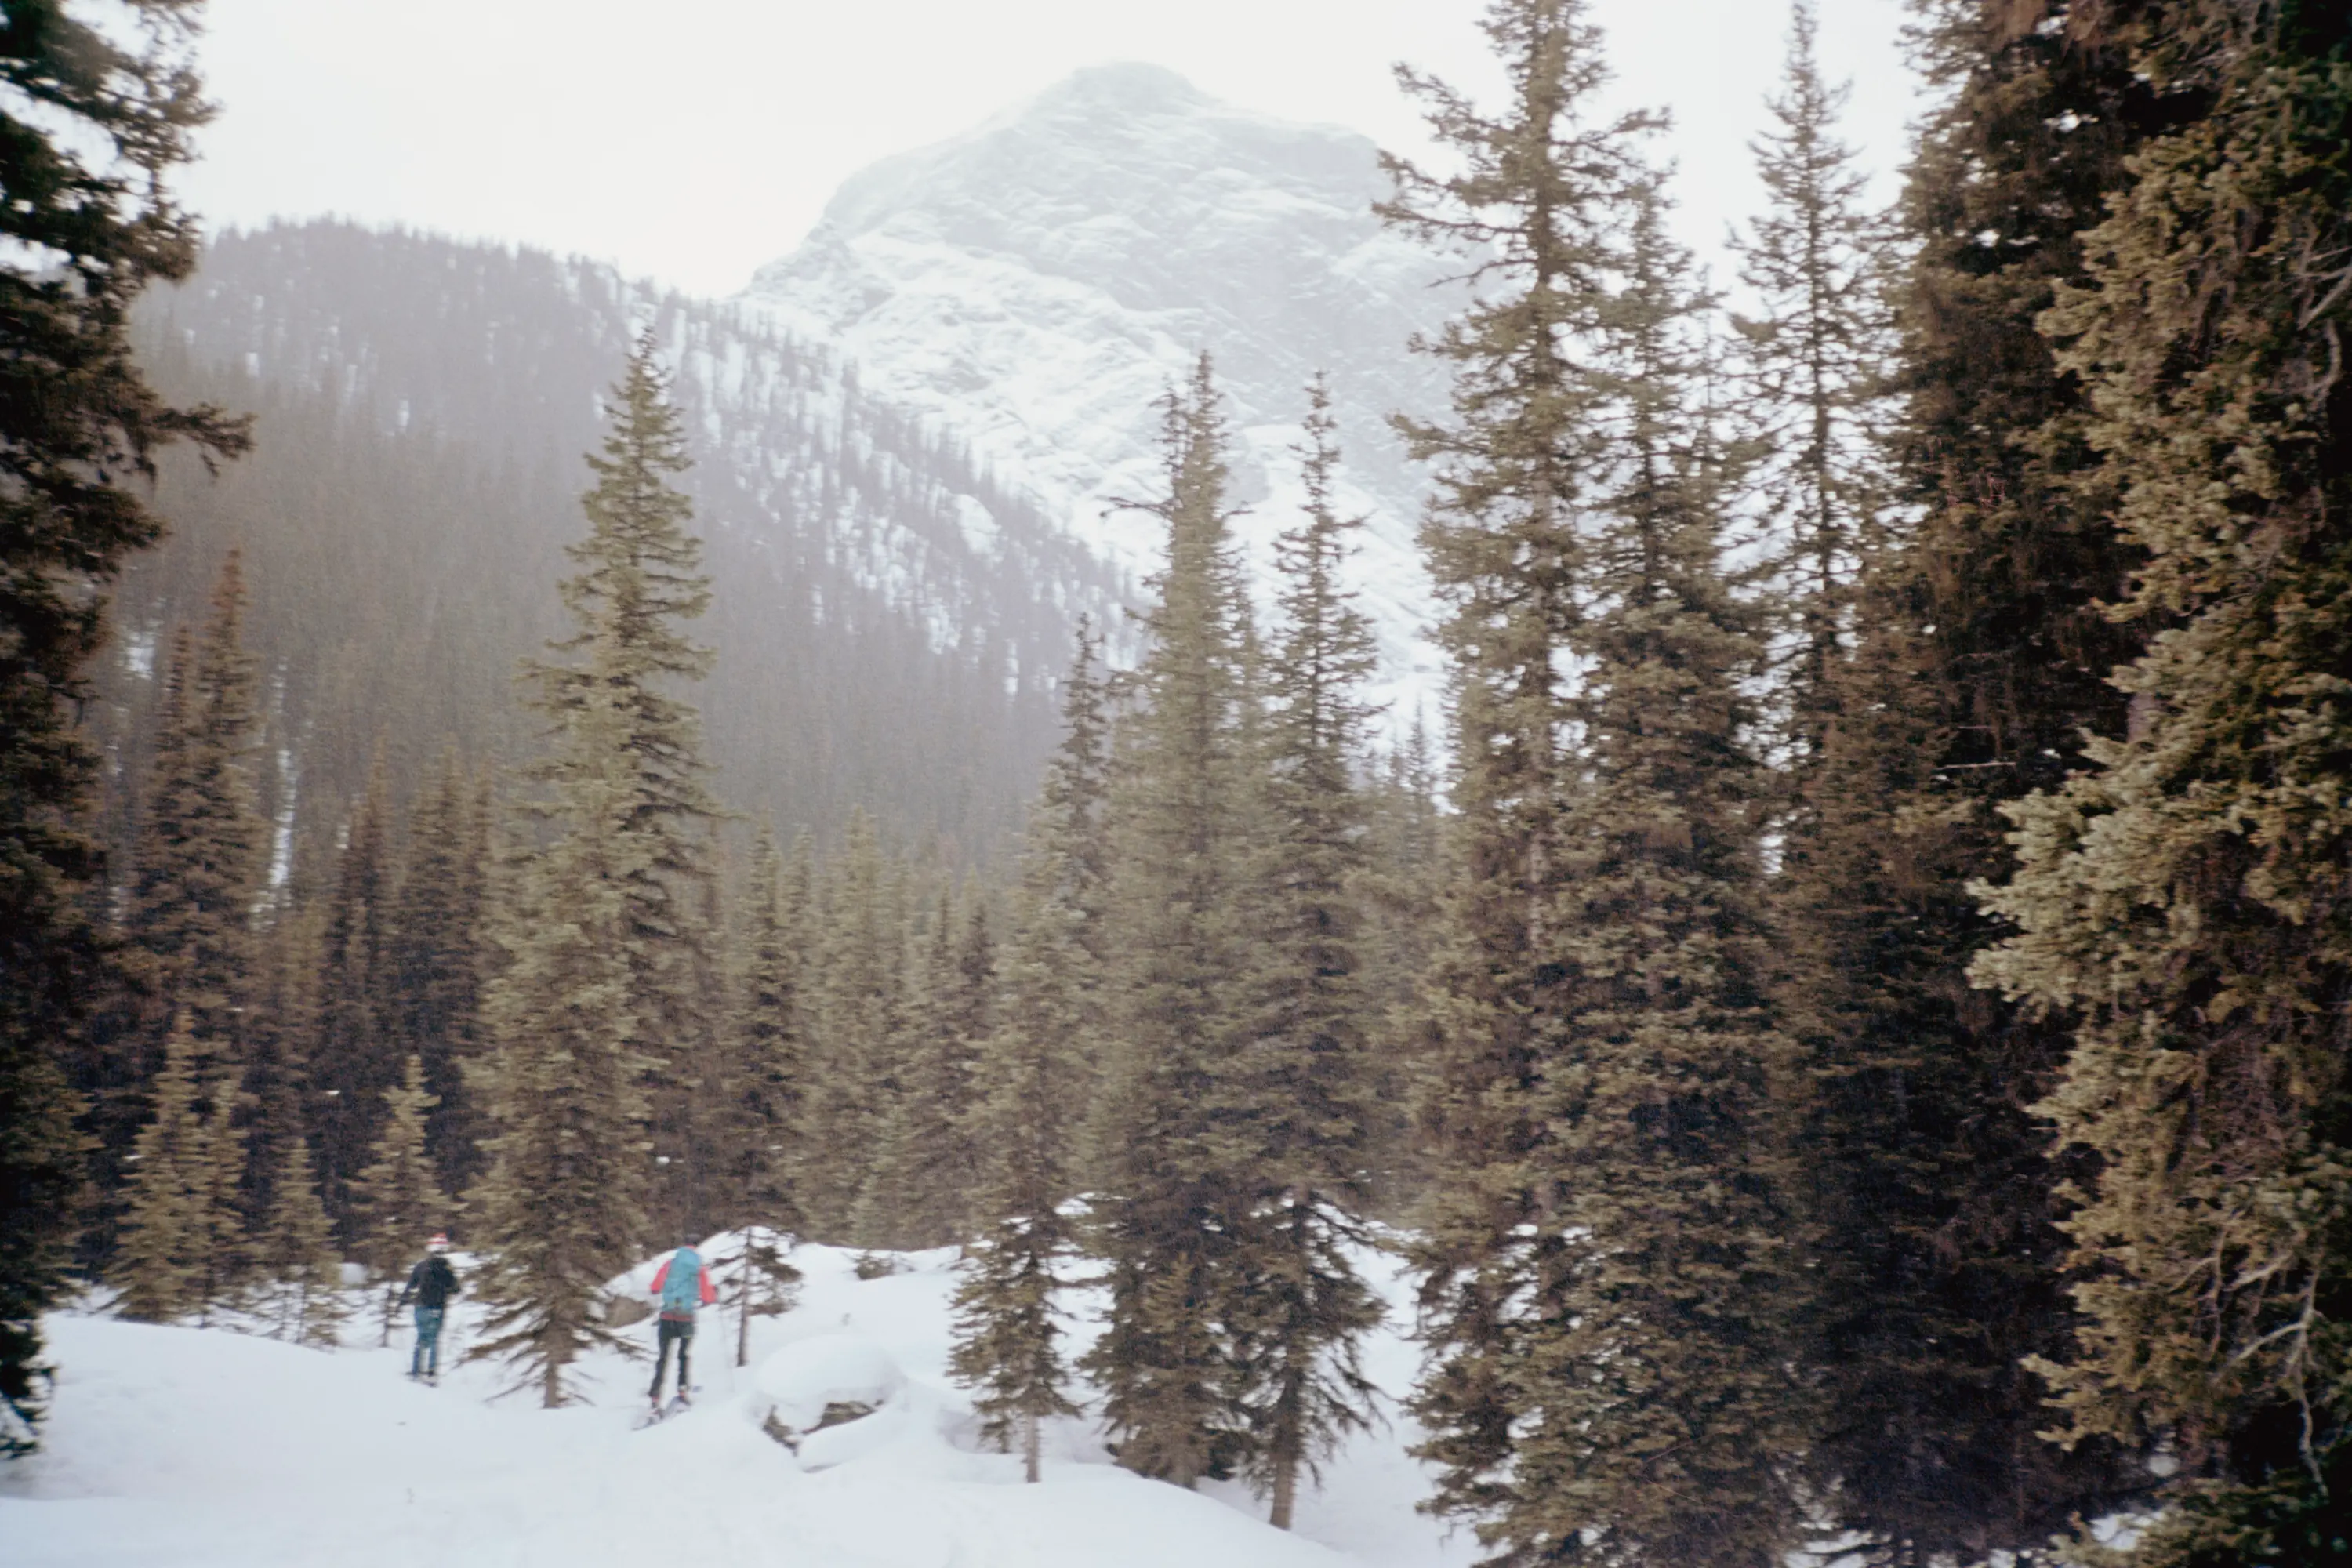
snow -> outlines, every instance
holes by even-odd
[[[1291,123],[1215,101],[1159,67],[1118,64],[1084,71],[961,137],[887,159],[845,182],[803,247],[758,273],[743,302],[854,365],[861,389],[922,414],[1033,493],[1076,540],[1135,580],[1159,566],[1160,525],[1118,503],[1160,490],[1158,400],[1211,350],[1234,429],[1234,498],[1255,510],[1244,527],[1254,579],[1267,590],[1275,571],[1267,541],[1297,516],[1294,442],[1310,374],[1328,373],[1349,483],[1341,502],[1369,517],[1368,539],[1353,579],[1380,637],[1384,667],[1375,692],[1402,726],[1440,691],[1442,662],[1423,636],[1434,610],[1414,540],[1425,484],[1386,422],[1398,410],[1429,416],[1444,406],[1444,374],[1407,344],[1451,315],[1462,294],[1440,282],[1448,267],[1377,221],[1370,205],[1386,189],[1370,141],[1345,129]]]
[[[460,1361],[479,1315],[461,1299],[445,1332],[441,1387],[408,1384],[405,1325],[383,1346],[376,1319],[356,1320],[332,1354],[222,1330],[150,1326],[69,1312],[45,1324],[60,1377],[43,1453],[0,1469],[0,1562],[9,1568],[473,1564],[583,1568],[674,1561],[756,1562],[785,1568],[1454,1568],[1475,1558],[1475,1544],[1412,1511],[1428,1483],[1403,1449],[1414,1435],[1406,1418],[1350,1442],[1301,1501],[1297,1533],[1273,1531],[1246,1487],[1219,1483],[1195,1493],[1137,1478],[1110,1465],[1089,1422],[1059,1422],[1046,1435],[1043,1484],[1022,1485],[1019,1460],[981,1447],[966,1398],[946,1380],[952,1250],[905,1255],[893,1273],[860,1280],[850,1252],[804,1246],[793,1258],[806,1278],[793,1311],[751,1321],[750,1365],[733,1366],[736,1319],[724,1306],[707,1311],[695,1345],[696,1405],[646,1430],[635,1430],[646,1363],[604,1355],[585,1367],[589,1405],[544,1412],[529,1393],[502,1398],[500,1369]],[[824,1405],[855,1402],[875,1413],[806,1434],[796,1454],[761,1429],[769,1415],[821,1419]],[[1392,1326],[1368,1347],[1368,1370],[1391,1391],[1408,1386],[1415,1352]],[[719,1237],[701,1247],[719,1276],[735,1238]],[[1402,1290],[1383,1258],[1367,1262],[1396,1301]],[[628,1277],[640,1290],[657,1258]]]

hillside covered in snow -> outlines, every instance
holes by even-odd
[[[462,1358],[479,1318],[462,1302],[444,1336],[445,1376],[437,1388],[404,1381],[409,1332],[404,1322],[383,1347],[373,1314],[353,1321],[332,1354],[231,1331],[134,1324],[106,1317],[57,1314],[45,1325],[60,1380],[44,1452],[0,1471],[0,1557],[17,1568],[302,1568],[306,1564],[619,1567],[682,1561],[811,1568],[1452,1568],[1475,1557],[1475,1543],[1412,1512],[1424,1483],[1401,1448],[1412,1431],[1404,1419],[1355,1440],[1328,1464],[1292,1534],[1273,1531],[1244,1488],[1214,1482],[1198,1494],[1136,1477],[1108,1462],[1089,1423],[1065,1422],[1051,1436],[1043,1483],[1023,1485],[1019,1461],[979,1444],[965,1398],[946,1379],[952,1251],[900,1256],[898,1273],[861,1280],[850,1252],[808,1245],[793,1255],[806,1279],[793,1311],[752,1319],[749,1365],[732,1365],[737,1321],[725,1305],[706,1310],[695,1348],[696,1406],[650,1429],[635,1429],[647,1366],[610,1355],[586,1366],[593,1403],[549,1413],[526,1394],[499,1400],[499,1369]],[[1414,1361],[1394,1324],[1368,1346],[1367,1368],[1391,1392],[1406,1387]],[[835,1420],[787,1447],[768,1430],[818,1426],[830,1404]],[[705,1245],[723,1282],[733,1237]]]

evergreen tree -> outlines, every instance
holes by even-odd
[[[710,602],[709,581],[699,571],[701,542],[687,530],[692,505],[670,480],[692,466],[650,331],[641,335],[609,400],[610,426],[600,454],[587,458],[597,482],[583,500],[590,533],[566,551],[580,570],[560,586],[578,629],[553,650],[584,657],[579,665],[529,665],[540,708],[561,726],[608,695],[625,728],[621,749],[632,770],[633,798],[625,830],[645,842],[621,858],[630,868],[625,956],[632,977],[632,1005],[646,1064],[659,1179],[647,1197],[668,1229],[700,1221],[693,1186],[701,1156],[694,1136],[696,1103],[719,1075],[719,1026],[712,995],[720,953],[705,912],[713,868],[708,827],[724,813],[707,789],[699,714],[676,689],[709,673],[713,655],[686,637],[680,624],[702,616]],[[536,775],[554,784],[572,762],[562,754]]]
[[[366,791],[352,813],[326,910],[318,997],[318,1036],[309,1055],[313,1127],[322,1194],[342,1239],[354,1242],[360,1234],[352,1185],[375,1142],[384,1111],[386,1094],[398,1081],[396,994],[392,942],[396,876],[389,834],[388,781],[383,752],[378,749]]]
[[[1070,1153],[1080,1109],[1071,1091],[1081,1069],[1087,998],[1080,979],[1087,966],[1076,931],[1081,918],[1045,884],[1053,873],[1041,868],[1035,873],[1005,966],[1003,1009],[975,1068],[982,1092],[971,1119],[984,1173],[973,1201],[982,1219],[960,1264],[950,1369],[974,1394],[984,1436],[1010,1449],[1017,1440],[1028,1482],[1041,1479],[1041,1423],[1078,1413],[1066,1391],[1069,1379],[1056,1296],[1080,1240],[1070,1211]]]
[[[249,1009],[243,1021],[245,1068],[240,1097],[247,1114],[248,1154],[246,1212],[258,1225],[276,1207],[276,1177],[286,1166],[288,1147],[309,1140],[309,1050],[317,1038],[325,908],[319,900],[296,906],[289,889],[256,934],[256,962]]]
[[[192,155],[191,133],[210,113],[184,49],[197,16],[191,0],[131,0],[143,29],[117,30],[77,15],[64,0],[31,0],[7,7],[0,68],[10,92],[0,110],[0,188],[9,193],[0,228],[20,255],[56,259],[0,268],[0,1455],[32,1447],[41,1411],[38,1317],[62,1299],[83,1152],[71,1122],[79,1110],[60,1056],[83,1043],[91,1000],[104,990],[107,945],[86,905],[104,869],[85,826],[97,763],[78,731],[85,661],[103,644],[107,585],[128,554],[154,542],[161,526],[127,481],[153,475],[156,448],[184,438],[210,461],[245,449],[245,429],[210,407],[172,408],[153,393],[132,361],[126,325],[132,302],[152,279],[184,279],[195,263],[199,228],[170,196],[171,171]]]
[[[221,568],[213,595],[211,615],[198,638],[183,633],[174,639],[163,723],[144,797],[126,922],[130,935],[155,960],[152,983],[170,1015],[184,1012],[205,1070],[239,1066],[237,1018],[246,1006],[253,958],[252,918],[264,879],[267,834],[245,761],[258,742],[255,660],[240,645],[247,594],[239,554],[231,551]]]
[[[241,1226],[233,1199],[242,1166],[240,1141],[230,1124],[231,1108],[220,1081],[198,1077],[204,1052],[184,1014],[167,1037],[165,1066],[154,1081],[152,1119],[141,1131],[131,1163],[121,1244],[108,1275],[122,1315],[148,1321],[171,1322],[192,1313],[204,1315],[223,1298],[236,1271]]]
[[[762,826],[756,839],[751,873],[734,924],[740,949],[730,1011],[730,1145],[734,1161],[726,1173],[740,1202],[734,1223],[796,1235],[805,1227],[798,1193],[800,1165],[809,1153],[804,1120],[808,1068],[802,991],[809,872],[805,837],[797,842],[789,875],[770,827]]]
[[[420,1058],[435,1106],[426,1125],[426,1142],[442,1188],[461,1192],[476,1170],[478,1131],[466,1089],[463,1068],[480,1051],[480,971],[489,858],[488,788],[467,776],[454,746],[444,750],[436,775],[413,805],[390,935],[398,1036],[408,1052]]]
[[[1423,84],[1439,136],[1464,155],[1464,172],[1441,181],[1402,165],[1393,216],[1431,237],[1490,244],[1511,289],[1479,302],[1433,346],[1455,365],[1454,424],[1416,433],[1418,449],[1446,463],[1426,546],[1454,612],[1445,633],[1458,672],[1464,857],[1436,979],[1438,1187],[1420,1241],[1425,1329],[1437,1352],[1417,1400],[1441,1473],[1437,1508],[1474,1517],[1498,1562],[1557,1561],[1599,1541],[1617,1563],[1757,1563],[1793,1546],[1801,1519],[1787,1482],[1804,1434],[1785,1367],[1797,1271],[1774,1134],[1785,1051],[1763,1003],[1760,842],[1766,795],[1749,698],[1765,654],[1756,615],[1732,595],[1722,561],[1727,468],[1708,432],[1701,299],[1662,226],[1663,199],[1629,145],[1642,116],[1595,125],[1585,118],[1604,68],[1582,5],[1559,0],[1506,0],[1486,21],[1513,87],[1507,110],[1490,119],[1436,84]]]
[[[1883,217],[1863,205],[1867,179],[1836,130],[1849,89],[1823,83],[1817,57],[1818,14],[1814,0],[1794,0],[1782,90],[1767,102],[1774,124],[1753,148],[1770,205],[1740,245],[1740,277],[1761,305],[1757,318],[1735,320],[1744,341],[1748,434],[1759,454],[1748,484],[1765,514],[1773,574],[1793,648],[1783,679],[1797,767],[1807,768],[1822,748],[1822,731],[1836,716],[1837,673],[1855,628],[1853,597],[1864,538],[1886,505],[1888,480],[1879,431],[1889,422],[1887,402],[1893,328],[1886,289],[1890,236]]]
[[[2067,1354],[2074,1322],[2061,1275],[2063,1162],[2032,1111],[2065,1046],[2060,1022],[1964,989],[1968,962],[1999,933],[1967,890],[1972,879],[2004,879],[2011,860],[1998,808],[2082,764],[2084,736],[2118,731],[2124,700],[2105,679],[2137,638],[2100,608],[2123,591],[2133,553],[2107,522],[2106,468],[2084,439],[2083,384],[2058,365],[2034,323],[2084,266],[2080,233],[2098,224],[2133,150],[2166,111],[2107,30],[2112,10],[2044,3],[2000,7],[1954,0],[1928,8],[1916,44],[1943,98],[1926,121],[1900,216],[1915,250],[1898,292],[1902,417],[1890,427],[1896,506],[1863,546],[1853,646],[1819,758],[1801,780],[1779,900],[1790,963],[1780,1001],[1803,1046],[1814,1097],[1801,1152],[1816,1220],[1818,1315],[1805,1331],[1822,1415],[1810,1466],[1842,1521],[1906,1563],[2039,1549],[2073,1517],[2109,1512],[2141,1483],[2109,1443],[2045,1444],[2046,1391],[2023,1361]]]
[[[877,1148],[896,1099],[895,1052],[903,1002],[905,936],[896,910],[880,845],[870,816],[854,809],[843,849],[828,869],[822,917],[808,1110],[811,1158],[803,1171],[803,1201],[814,1236],[846,1245],[871,1246],[875,1239],[859,1229],[859,1196],[871,1178]]]
[[[1637,173],[1632,142],[1657,122],[1643,112],[1595,121],[1592,99],[1607,79],[1599,38],[1581,5],[1530,0],[1491,6],[1483,25],[1508,75],[1510,103],[1492,117],[1441,81],[1404,71],[1403,85],[1427,103],[1433,130],[1466,160],[1459,174],[1435,175],[1396,157],[1384,160],[1398,190],[1381,211],[1391,224],[1486,270],[1489,295],[1430,345],[1454,368],[1454,424],[1404,426],[1415,452],[1436,466],[1437,496],[1422,540],[1446,616],[1436,632],[1454,677],[1452,873],[1442,896],[1423,1025],[1429,1056],[1417,1113],[1431,1150],[1432,1184],[1409,1255],[1422,1275],[1419,1326],[1431,1360],[1412,1405],[1428,1435],[1418,1452],[1438,1468],[1433,1510],[1477,1520],[1487,1545],[1532,1559],[1544,1534],[1517,1521],[1543,1506],[1512,1483],[1515,1435],[1525,1409],[1522,1303],[1569,1268],[1555,1192],[1530,1166],[1544,1131],[1534,1098],[1561,1051],[1554,1032],[1555,942],[1566,918],[1558,820],[1572,784],[1564,759],[1571,714],[1562,658],[1582,619],[1586,554],[1580,521],[1609,464],[1603,416],[1610,384],[1579,351],[1596,341],[1609,314],[1618,224]]]
[[[1365,1168],[1373,1123],[1360,951],[1364,921],[1358,886],[1366,868],[1367,808],[1356,784],[1369,714],[1360,690],[1377,663],[1372,630],[1340,578],[1361,520],[1341,516],[1332,495],[1339,458],[1327,387],[1319,377],[1311,386],[1302,458],[1306,517],[1276,542],[1284,632],[1267,660],[1265,691],[1272,703],[1263,749],[1269,821],[1259,856],[1265,918],[1254,977],[1260,1010],[1240,1073],[1256,1133],[1237,1352],[1254,1426],[1249,1475],[1271,1498],[1271,1522],[1289,1529],[1299,1476],[1346,1431],[1369,1426],[1372,1388],[1360,1372],[1359,1342],[1381,1318],[1381,1303],[1358,1272],[1351,1254],[1367,1247]]]
[[[1391,749],[1369,789],[1366,868],[1357,880],[1367,922],[1360,975],[1372,1036],[1370,1047],[1370,1100],[1378,1113],[1367,1155],[1371,1212],[1390,1218],[1408,1214],[1426,1191],[1424,1149],[1414,1130],[1412,1113],[1418,1067],[1433,1056],[1420,987],[1433,963],[1433,940],[1441,925],[1437,895],[1447,880],[1437,770],[1424,717],[1419,714],[1401,742]]]
[[[1108,1324],[1085,1364],[1099,1388],[1121,1465],[1183,1486],[1229,1471],[1247,1439],[1226,1317],[1241,1285],[1234,1254],[1246,1208],[1247,1131],[1231,1097],[1246,1016],[1247,945],[1255,929],[1246,900],[1254,819],[1245,668],[1247,608],[1230,542],[1224,426],[1205,354],[1188,387],[1171,394],[1165,406],[1165,499],[1144,505],[1168,528],[1168,563],[1153,581],[1159,602],[1144,618],[1150,644],[1135,676],[1112,808],[1115,1053],[1108,1062],[1097,1144],[1102,1188],[1093,1245],[1107,1266]]]
[[[1064,687],[1065,737],[1048,768],[1024,852],[1017,922],[1001,966],[997,1006],[974,1065],[975,1104],[969,1125],[982,1174],[975,1200],[981,1232],[961,1259],[951,1372],[974,1391],[985,1435],[1008,1447],[1018,1441],[1028,1481],[1041,1479],[1041,1424],[1056,1416],[1074,1415],[1055,1294],[1081,1240],[1073,1214],[1076,1144],[1087,1105],[1091,1039],[1102,1027],[1102,965],[1087,941],[1101,893],[1098,816],[1104,767],[1101,689],[1094,675],[1095,641],[1082,625],[1071,675]]]
[[[259,1309],[272,1323],[274,1334],[298,1344],[336,1349],[346,1315],[340,1256],[315,1181],[315,1167],[306,1139],[287,1142],[271,1185],[270,1206],[257,1229],[252,1256],[266,1296]]]
[[[386,1093],[383,1119],[368,1165],[352,1179],[352,1195],[359,1257],[379,1279],[394,1275],[421,1249],[427,1238],[448,1226],[448,1204],[437,1183],[425,1136],[436,1098],[427,1089],[422,1059],[413,1054],[405,1060],[401,1085]]]
[[[544,774],[554,786],[561,837],[528,865],[494,926],[509,957],[487,991],[485,1014],[492,1045],[479,1073],[495,1134],[485,1145],[492,1163],[467,1202],[475,1237],[489,1260],[479,1287],[489,1315],[469,1358],[505,1360],[551,1409],[572,1399],[571,1365],[592,1349],[631,1350],[596,1310],[604,1283],[635,1262],[646,1242],[645,1195],[649,1184],[648,1109],[627,946],[635,934],[627,891],[646,869],[656,846],[635,828],[639,794],[623,683],[585,683],[559,711],[559,752]]]
[[[2135,1549],[2137,1562],[2328,1562],[2344,1556],[2342,1485],[2352,1422],[2352,1092],[2341,1023],[2352,991],[2352,925],[2343,896],[2352,858],[2342,805],[2352,792],[2351,661],[2351,402],[2342,384],[2352,184],[2343,153],[2352,116],[2352,61],[2341,12],[2179,0],[2129,8],[2114,20],[2133,72],[2187,112],[2131,161],[2132,181],[2085,239],[2086,274],[2042,321],[2062,364],[2090,390],[2088,436],[2120,489],[2116,525],[2145,559],[2118,613],[2147,640],[2116,681],[2131,700],[2126,731],[2089,743],[2088,766],[2058,787],[2012,805],[2018,869],[1990,902],[2017,932],[1977,962],[1977,976],[2076,1025],[2062,1079],[2042,1107],[2068,1142],[2095,1155],[2071,1195],[2080,1352],[2035,1363],[2057,1389],[2069,1436],[2174,1448],[2184,1506]]]
[[[899,1048],[899,1089],[884,1127],[872,1178],[861,1196],[862,1231],[898,1248],[947,1246],[965,1231],[979,1169],[968,1121],[973,1110],[973,1058],[987,1032],[994,958],[984,899],[968,891],[966,916],[961,922],[943,881],[927,940],[919,992],[907,1011],[907,1035]]]

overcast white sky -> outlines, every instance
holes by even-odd
[[[181,189],[215,225],[331,213],[587,254],[699,293],[732,293],[758,265],[795,247],[843,177],[879,157],[953,134],[1084,66],[1129,58],[1168,65],[1216,96],[1289,119],[1339,122],[1410,151],[1420,129],[1389,70],[1401,58],[1474,87],[1490,79],[1475,0],[212,0],[203,65],[222,112]],[[1756,200],[1747,149],[1783,55],[1784,0],[1595,0],[1625,100],[1672,107],[1685,232],[1710,241]],[[1848,136],[1889,172],[1899,160],[1914,89],[1896,46],[1902,0],[1822,0],[1823,52],[1830,74],[1855,80]]]

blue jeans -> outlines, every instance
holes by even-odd
[[[416,1337],[410,1373],[412,1377],[426,1373],[437,1376],[438,1339],[445,1317],[445,1309],[420,1305],[414,1309]]]

